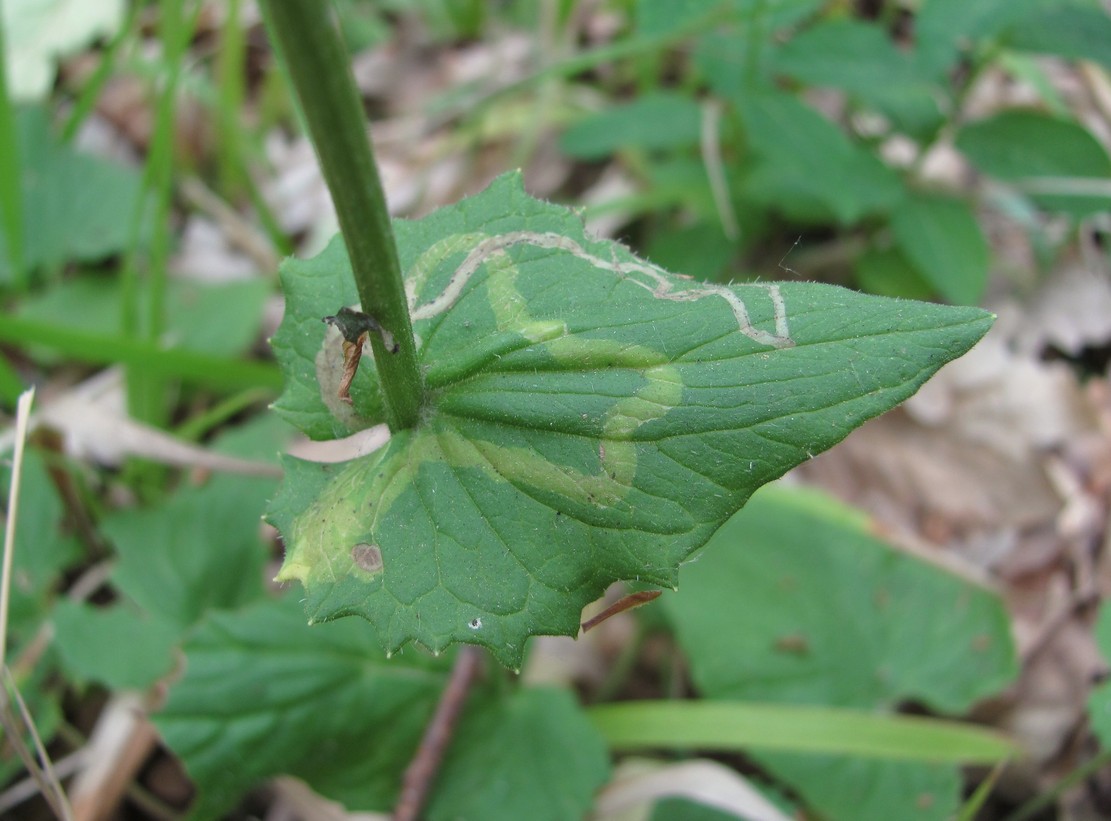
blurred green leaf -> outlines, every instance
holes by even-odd
[[[268,776],[286,773],[302,778],[320,792],[354,809],[387,809],[396,798],[402,774],[431,715],[443,683],[444,660],[431,664],[415,652],[387,662],[370,625],[355,619],[308,627],[296,594],[277,601],[264,599],[243,610],[209,615],[185,644],[187,664],[184,677],[172,687],[166,707],[153,718],[168,746],[180,757],[198,789],[191,816],[202,821],[219,817],[250,787]]]
[[[935,292],[913,265],[895,248],[876,249],[871,247],[858,257],[855,264],[855,279],[860,288],[869,292],[885,296],[916,299],[930,299]]]
[[[940,295],[956,304],[978,304],[986,286],[990,251],[975,214],[966,202],[943,195],[915,191],[892,212],[890,226],[899,250],[915,267],[925,281],[935,288]]]
[[[126,603],[99,608],[63,598],[53,609],[51,618],[54,628],[54,639],[63,668],[72,679],[82,682],[97,682],[113,689],[145,689],[171,670],[173,662],[173,650],[180,636],[179,627],[157,617],[138,611]]]
[[[736,4],[736,0],[636,0],[635,7],[637,33],[645,35],[654,35],[665,34],[679,27],[692,24],[718,10],[731,10]]]
[[[820,494],[774,487],[764,488],[713,537],[695,561],[683,567],[679,593],[662,600],[675,619],[681,643],[690,657],[694,679],[705,696],[888,709],[910,697],[946,712],[958,712],[1006,685],[1018,671],[1006,611],[993,593],[895,549],[870,534],[865,516]]]
[[[699,140],[701,116],[698,105],[690,96],[669,92],[653,92],[585,118],[567,130],[560,140],[561,149],[570,156],[582,159],[598,159],[624,149],[664,150],[680,148],[697,144]]]
[[[865,517],[816,493],[766,488],[719,531],[696,561],[683,568],[679,593],[663,600],[689,659],[694,680],[704,697],[771,701],[887,710],[911,698],[947,712],[958,712],[1010,682],[1018,670],[1006,610],[994,594],[889,547],[871,535]],[[838,820],[860,821],[910,817],[942,820],[957,805],[960,779],[953,767],[762,752],[753,755],[797,788],[815,808]],[[930,795],[930,809],[923,815],[919,798]]]
[[[94,261],[119,251],[127,245],[141,180],[137,171],[120,165],[76,152],[56,139],[50,130],[47,112],[41,108],[24,108],[16,111],[22,166],[21,186],[23,199],[24,261],[28,269],[58,266],[70,260]],[[0,233],[0,283],[10,281],[11,273],[5,241]]]
[[[887,34],[876,24],[848,19],[836,19],[817,24],[787,41],[773,52],[771,70],[811,86],[840,88],[859,101],[888,115],[901,127],[915,133],[929,132],[942,119],[936,100],[939,94],[931,79],[910,56],[896,47]]]
[[[1046,0],[935,0],[924,0],[914,18],[915,49],[914,57],[923,70],[940,78],[947,72],[963,50],[994,37],[1011,24],[1036,11]]]
[[[764,90],[742,94],[735,100],[752,150],[758,159],[744,183],[746,192],[750,197],[793,218],[805,221],[835,220],[843,225],[852,224],[867,215],[892,209],[905,194],[901,179],[871,152],[851,142],[839,128],[791,94]]]
[[[1105,7],[1070,3],[1049,6],[1021,20],[1008,32],[1007,43],[1011,48],[1045,54],[1051,54],[1072,59],[1090,60],[1099,63],[1106,68],[1111,68],[1111,17]]]
[[[655,263],[669,270],[680,270],[698,279],[716,281],[729,262],[735,250],[735,244],[724,235],[719,224],[704,221],[680,228],[653,231],[645,251],[647,257]]]
[[[1005,181],[1037,183],[1039,178],[1075,178],[1100,180],[1111,184],[1111,158],[1100,142],[1086,129],[1074,121],[1030,110],[1010,110],[964,126],[956,135],[956,145],[980,171]],[[1111,208],[1111,195],[1094,193],[1090,196],[1037,193],[1035,187],[1028,196],[1043,208],[1062,211],[1081,217]]]
[[[429,821],[455,821],[460,818],[487,821],[577,821],[587,816],[595,792],[608,780],[610,765],[608,752],[603,739],[570,692],[551,689],[521,689],[507,696],[475,705],[465,713],[450,746],[426,813]]]
[[[776,0],[770,3],[765,0],[636,0],[636,18],[638,33],[650,35],[664,34],[684,26],[689,26],[716,13],[721,20],[734,22],[749,26],[756,25],[766,29],[770,32],[793,24],[804,18],[821,5],[822,0]]]
[[[260,517],[277,484],[273,479],[220,474],[213,476],[201,487],[183,487],[161,504],[144,509],[119,511],[103,519],[102,530],[113,543],[120,558],[112,576],[117,587],[143,609],[184,629],[195,622],[210,608],[236,608],[259,597],[263,591],[263,569],[267,556],[260,538]],[[234,455],[273,459],[281,446],[281,437],[288,428],[270,414],[223,436],[213,449]]]
[[[738,816],[733,813],[689,799],[683,798],[669,797],[656,802],[653,806],[649,821],[738,821]]]

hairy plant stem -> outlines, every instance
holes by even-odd
[[[374,318],[393,337],[397,351],[388,350],[379,334],[369,335],[390,427],[394,432],[416,426],[423,393],[403,281],[389,217],[360,102],[344,48],[329,18],[330,4],[314,0],[263,0],[261,5],[270,32],[288,68],[313,143],[335,205],[341,230],[350,258],[363,312]]]
[[[420,744],[403,777],[402,789],[393,816],[393,821],[417,821],[450,741],[470,687],[483,657],[483,649],[472,645],[464,645],[460,649],[455,659],[449,680],[442,693],[434,715],[426,728]]]

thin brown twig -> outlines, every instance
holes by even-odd
[[[662,590],[646,590],[628,594],[593,617],[584,622],[580,626],[583,633],[587,632],[615,615],[644,605],[661,596]]]
[[[403,777],[401,793],[393,815],[393,821],[417,821],[440,766],[465,701],[469,688],[482,659],[482,649],[471,645],[464,645],[456,657],[448,682],[443,691],[435,712],[427,727],[416,752]]]

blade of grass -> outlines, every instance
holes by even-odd
[[[159,78],[161,82],[155,107],[155,124],[143,174],[143,195],[139,197],[132,223],[131,248],[124,266],[121,292],[122,308],[122,329],[125,336],[141,336],[152,343],[161,337],[165,327],[167,266],[170,244],[170,214],[173,185],[176,93],[187,47],[199,15],[200,5],[195,6],[192,17],[187,19],[183,0],[161,0],[159,7],[159,34],[162,44]],[[154,376],[130,368],[127,381],[129,414],[135,419],[157,425],[164,424],[168,412],[163,381]],[[152,208],[151,233],[144,267],[147,273],[145,311],[140,306],[139,280],[140,242],[148,208]]]
[[[990,795],[1003,771],[1006,762],[1000,762],[993,767],[988,776],[979,785],[974,792],[964,803],[954,821],[975,821],[987,799]]]
[[[152,342],[120,336],[108,336],[41,323],[15,317],[0,317],[0,341],[20,345],[42,345],[79,361],[94,364],[118,364],[151,372],[160,377],[177,379],[213,388],[230,389],[265,388],[279,391],[283,380],[277,366],[270,363],[221,357],[180,349],[165,349]]]
[[[917,717],[884,715],[834,708],[706,701],[644,701],[596,706],[589,709],[590,717],[612,747],[623,750],[651,748],[692,748],[720,751],[754,749],[858,756],[878,759],[963,763],[996,763],[1020,752],[1013,741],[995,732],[955,722]]]
[[[240,24],[240,0],[227,0],[225,12],[225,18],[220,34],[220,44],[215,69],[218,93],[218,106],[220,114],[216,122],[220,137],[217,152],[218,175],[221,193],[228,199],[235,200],[243,189],[244,176],[236,143],[241,129],[237,127],[236,119],[243,107],[245,96],[245,59],[246,47],[244,31]]]
[[[84,86],[61,131],[62,139],[67,142],[72,139],[95,105],[115,65],[117,57],[122,45],[130,39],[139,12],[143,5],[137,2],[129,3],[125,18],[119,29],[106,48],[96,69]]]
[[[24,254],[24,222],[21,184],[20,151],[16,129],[14,105],[9,93],[6,72],[6,31],[0,18],[0,215],[3,219],[3,228],[13,280],[16,290],[22,292],[28,285]]]
[[[0,356],[0,403],[7,407],[14,407],[20,395],[27,388],[18,374],[4,356]]]
[[[1077,784],[1085,780],[1106,766],[1111,760],[1111,750],[1104,750],[1087,762],[1074,769],[1051,788],[1041,793],[1021,806],[1013,813],[1005,818],[1005,821],[1026,821],[1039,815],[1040,812],[1054,803],[1067,791]]]

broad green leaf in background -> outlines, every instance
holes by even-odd
[[[169,672],[174,661],[172,651],[179,639],[179,628],[170,622],[135,609],[127,602],[99,608],[66,599],[57,603],[51,614],[55,642],[62,665],[71,679],[82,682],[98,682],[114,689],[144,689]]]
[[[655,803],[649,821],[735,821],[738,817],[733,813],[685,798],[666,798]]]
[[[956,713],[1006,685],[1018,671],[1006,612],[997,594],[894,548],[870,534],[866,517],[816,492],[768,486],[718,532],[695,561],[683,566],[680,592],[661,600],[675,621],[681,644],[690,657],[694,679],[705,696],[886,709],[912,698],[941,711]],[[714,628],[724,622],[732,625],[729,631]]]
[[[263,568],[267,555],[260,538],[259,521],[267,500],[274,494],[275,480],[222,474],[212,476],[200,487],[183,487],[162,504],[141,509],[121,510],[105,518],[101,526],[120,556],[112,577],[117,588],[144,610],[183,629],[197,621],[208,608],[236,608],[262,595]],[[254,458],[273,458],[283,442],[285,425],[272,417],[261,417],[256,421],[224,434],[212,447],[221,453]]]
[[[286,773],[305,779],[316,789],[354,809],[385,809],[395,801],[400,778],[443,687],[442,665],[427,665],[416,652],[386,663],[369,625],[355,621],[339,622],[313,629],[307,627],[295,595],[278,601],[264,600],[240,611],[210,615],[186,643],[187,673],[171,690],[166,708],[153,718],[166,742],[181,759],[199,791],[191,812],[197,819],[214,819],[264,777]]]
[[[1044,208],[1063,211],[1079,217],[1111,209],[1111,197],[1106,192],[1106,184],[1111,178],[1111,158],[1097,139],[1086,129],[1074,121],[1031,110],[1010,110],[964,126],[956,135],[956,145],[981,172],[1009,182],[1037,184],[1040,178],[1073,178],[1102,181],[1103,192],[1080,195],[1034,193],[1037,189],[1031,189],[1030,199]]]
[[[863,103],[882,111],[911,132],[926,132],[935,127],[942,117],[936,100],[940,95],[930,76],[907,54],[896,47],[888,35],[877,24],[845,19],[837,19],[819,23],[789,40],[774,51],[770,66],[773,72],[786,75],[809,86],[840,88]]]
[[[922,277],[943,297],[957,304],[977,304],[982,297],[986,286],[990,251],[975,215],[967,202],[939,194],[914,192],[892,212],[890,227],[899,251],[913,264]]]
[[[698,279],[712,280],[717,278],[726,267],[735,250],[734,243],[725,236],[720,226],[714,222],[700,221],[691,225],[666,231],[658,230],[653,233],[645,253],[652,262],[668,269],[675,267],[677,263],[685,263],[685,270]]]
[[[914,18],[915,59],[922,68],[940,79],[964,49],[994,37],[1010,25],[1035,11],[1046,0],[977,0],[973,3],[966,0],[924,0]]]
[[[1095,4],[1083,5],[1073,2],[1050,5],[1019,21],[1008,33],[1006,40],[1010,47],[1026,51],[1098,62],[1105,68],[1111,68],[1111,17],[1106,8]]]
[[[606,782],[610,768],[609,755],[602,737],[583,713],[571,692],[551,689],[521,689],[506,698],[493,699],[464,714],[447,755],[426,814],[430,821],[455,821],[462,818],[489,821],[578,821],[586,816],[596,790]]]
[[[869,248],[857,258],[854,272],[857,284],[863,289],[871,293],[887,296],[922,299],[927,299],[933,296],[934,290],[911,263],[895,248]]]
[[[103,532],[113,543],[119,558],[112,577],[121,599],[102,609],[67,601],[58,603],[51,615],[61,664],[77,680],[99,682],[114,687],[139,688],[148,686],[171,669],[172,653],[186,630],[212,608],[235,608],[262,596],[266,553],[259,536],[259,517],[276,484],[273,479],[218,475],[210,477],[202,487],[183,487],[165,502],[140,510],[122,510],[109,515],[102,523]],[[288,427],[270,414],[223,433],[211,446],[217,452],[249,458],[274,458],[288,440]]]
[[[301,581],[312,621],[359,613],[375,624],[387,651],[414,640],[437,652],[458,640],[487,646],[503,664],[517,666],[531,634],[577,634],[581,608],[619,578],[673,587],[679,562],[704,543],[756,488],[841,439],[855,426],[906,398],[942,364],[967,350],[987,330],[992,318],[982,311],[870,297],[829,286],[800,283],[720,286],[678,277],[639,260],[619,244],[590,238],[573,212],[527,197],[517,173],[497,179],[486,192],[417,221],[396,224],[428,395],[422,421],[367,457],[327,466],[286,459],[286,481],[269,512],[288,545],[280,579]],[[381,420],[375,378],[370,367],[361,369],[348,406],[336,396],[343,361],[338,333],[319,319],[357,300],[342,244],[335,242],[312,263],[288,262],[282,269],[288,312],[273,342],[289,384],[276,407],[308,434],[322,439],[351,432]]]
[[[758,91],[749,89],[734,98],[742,125],[757,161],[745,181],[746,192],[749,196],[794,218],[810,221],[834,219],[843,224],[851,224],[867,214],[889,210],[905,195],[901,179],[871,152],[853,142],[835,125],[794,96],[776,91]]]
[[[443,687],[449,661],[410,651],[389,661],[383,657],[372,627],[355,619],[309,629],[295,595],[278,600],[263,600],[239,611],[210,615],[186,643],[187,668],[155,722],[169,746],[181,758],[199,790],[190,816],[200,820],[216,818],[260,779],[283,773],[303,778],[317,791],[353,810],[386,810],[395,804],[401,780]],[[569,693],[550,689],[522,690],[496,697],[478,687],[470,698],[436,782],[427,811],[429,820],[471,818],[487,821],[515,821],[524,818],[552,821],[581,820],[595,792],[608,777],[609,761],[604,741]]]
[[[672,149],[698,145],[701,117],[698,103],[688,95],[660,91],[643,95],[631,102],[610,107],[581,120],[565,132],[560,141],[561,150],[573,157],[583,159],[600,159],[617,151],[638,148],[649,150]]]
[[[793,24],[804,18],[821,4],[821,0],[778,0],[770,3],[765,0],[636,0],[636,21],[638,33],[653,35],[666,34],[717,14],[719,19],[735,21],[743,25],[759,25],[773,31]]]
[[[636,25],[639,33],[645,35],[656,35],[667,34],[680,26],[693,24],[715,10],[733,7],[734,0],[660,0],[636,0]]]
[[[137,171],[111,162],[75,152],[51,134],[46,110],[39,108],[24,108],[17,111],[17,125],[21,153],[25,263],[29,269],[56,266],[70,260],[97,260],[124,248],[128,242],[140,181]],[[8,281],[11,275],[6,245],[0,233],[0,284]]]
[[[716,534],[698,560],[683,568],[680,592],[664,600],[690,662],[694,681],[705,697],[890,710],[902,701],[915,700],[945,712],[963,712],[975,701],[1003,688],[1018,672],[1006,611],[995,594],[892,548],[872,536],[863,517],[817,493],[767,488]],[[798,789],[815,808],[835,819],[945,818],[957,804],[960,778],[954,767],[761,752],[752,754]],[[920,797],[931,795],[928,812],[918,805]]]

